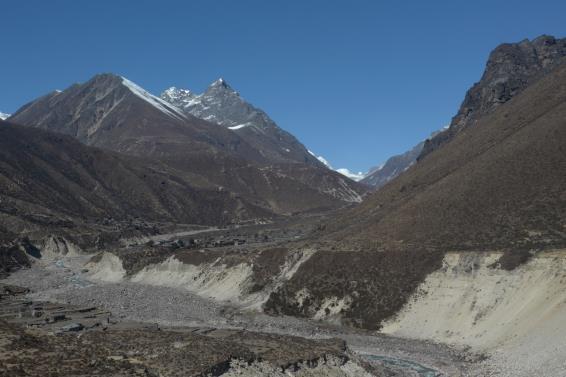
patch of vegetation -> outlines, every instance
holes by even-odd
[[[415,250],[404,252],[375,252],[371,251],[347,252],[319,251],[301,266],[293,278],[279,290],[272,293],[265,305],[265,311],[270,314],[281,314],[304,317],[312,317],[322,306],[325,299],[332,297],[344,298],[349,295],[353,300],[352,305],[342,311],[342,322],[348,326],[377,330],[381,327],[381,322],[393,315],[402,307],[428,274],[441,267],[443,253],[424,250]],[[302,300],[302,306],[297,299],[297,293],[306,288],[310,294]]]
[[[530,250],[526,249],[513,250],[509,249],[504,252],[504,254],[495,263],[489,266],[491,268],[499,268],[503,270],[510,271],[514,270],[522,265],[526,263],[532,258],[534,254]]]

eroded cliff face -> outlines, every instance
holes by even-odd
[[[116,254],[105,252],[97,254],[88,265],[90,279],[106,282],[119,282],[126,281],[154,286],[178,288],[208,298],[259,311],[272,292],[276,290],[293,277],[299,268],[313,256],[315,250],[290,250],[283,247],[265,249],[256,253],[227,253],[221,250],[212,250],[148,251],[141,257],[139,251],[126,251]]]
[[[419,160],[447,142],[464,129],[475,124],[481,117],[492,112],[518,94],[535,81],[563,62],[566,55],[566,39],[557,39],[551,36],[544,35],[532,40],[524,40],[518,43],[507,43],[499,46],[491,52],[484,72],[479,82],[475,83],[467,92],[458,112],[452,120],[448,130],[433,137],[426,142],[420,155]]]
[[[402,310],[393,318],[385,322],[382,331],[392,335],[412,338],[425,339],[471,347],[476,351],[486,351],[508,360],[511,365],[525,375],[538,375],[537,370],[544,366],[547,370],[563,370],[562,356],[566,349],[563,340],[566,335],[566,328],[562,325],[566,319],[566,249],[538,253],[527,262],[512,270],[500,269],[501,252],[468,253],[447,253],[444,259],[442,268],[429,275]]]

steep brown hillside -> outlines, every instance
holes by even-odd
[[[201,224],[219,224],[271,215],[271,213],[225,191],[219,191],[215,186],[203,184],[201,178],[178,174],[172,169],[160,163],[122,155],[86,146],[68,136],[0,121],[0,215],[5,232],[11,229],[17,234],[26,227],[17,222],[46,223],[53,227],[66,227],[75,219],[99,219],[108,217],[120,220],[136,218],[152,221],[168,221]]]
[[[271,312],[313,316],[326,308],[331,297],[341,301],[340,316],[348,323],[376,329],[382,319],[395,313],[428,273],[440,266],[444,252],[451,251],[504,249],[510,253],[566,246],[566,133],[566,65],[561,65],[490,114],[480,119],[474,127],[465,128],[451,141],[427,156],[414,167],[388,184],[357,207],[346,212],[325,226],[317,237],[319,251],[278,293],[273,294],[266,307]],[[333,314],[330,306],[327,314]]]

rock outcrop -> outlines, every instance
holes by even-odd
[[[531,41],[526,39],[518,43],[508,43],[498,46],[490,55],[484,72],[480,81],[475,84],[469,89],[457,114],[452,120],[448,130],[429,139],[425,144],[419,159],[423,158],[430,153],[454,138],[461,131],[476,124],[482,117],[493,112],[502,105],[520,93],[531,84],[562,63],[566,55],[566,39],[557,39],[551,36],[543,35]]]

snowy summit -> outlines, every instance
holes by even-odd
[[[164,113],[172,117],[176,118],[180,120],[186,120],[186,117],[183,112],[171,104],[167,102],[162,99],[151,94],[144,89],[133,82],[123,77],[122,76],[122,81],[123,85],[127,87],[132,93],[146,101]]]

